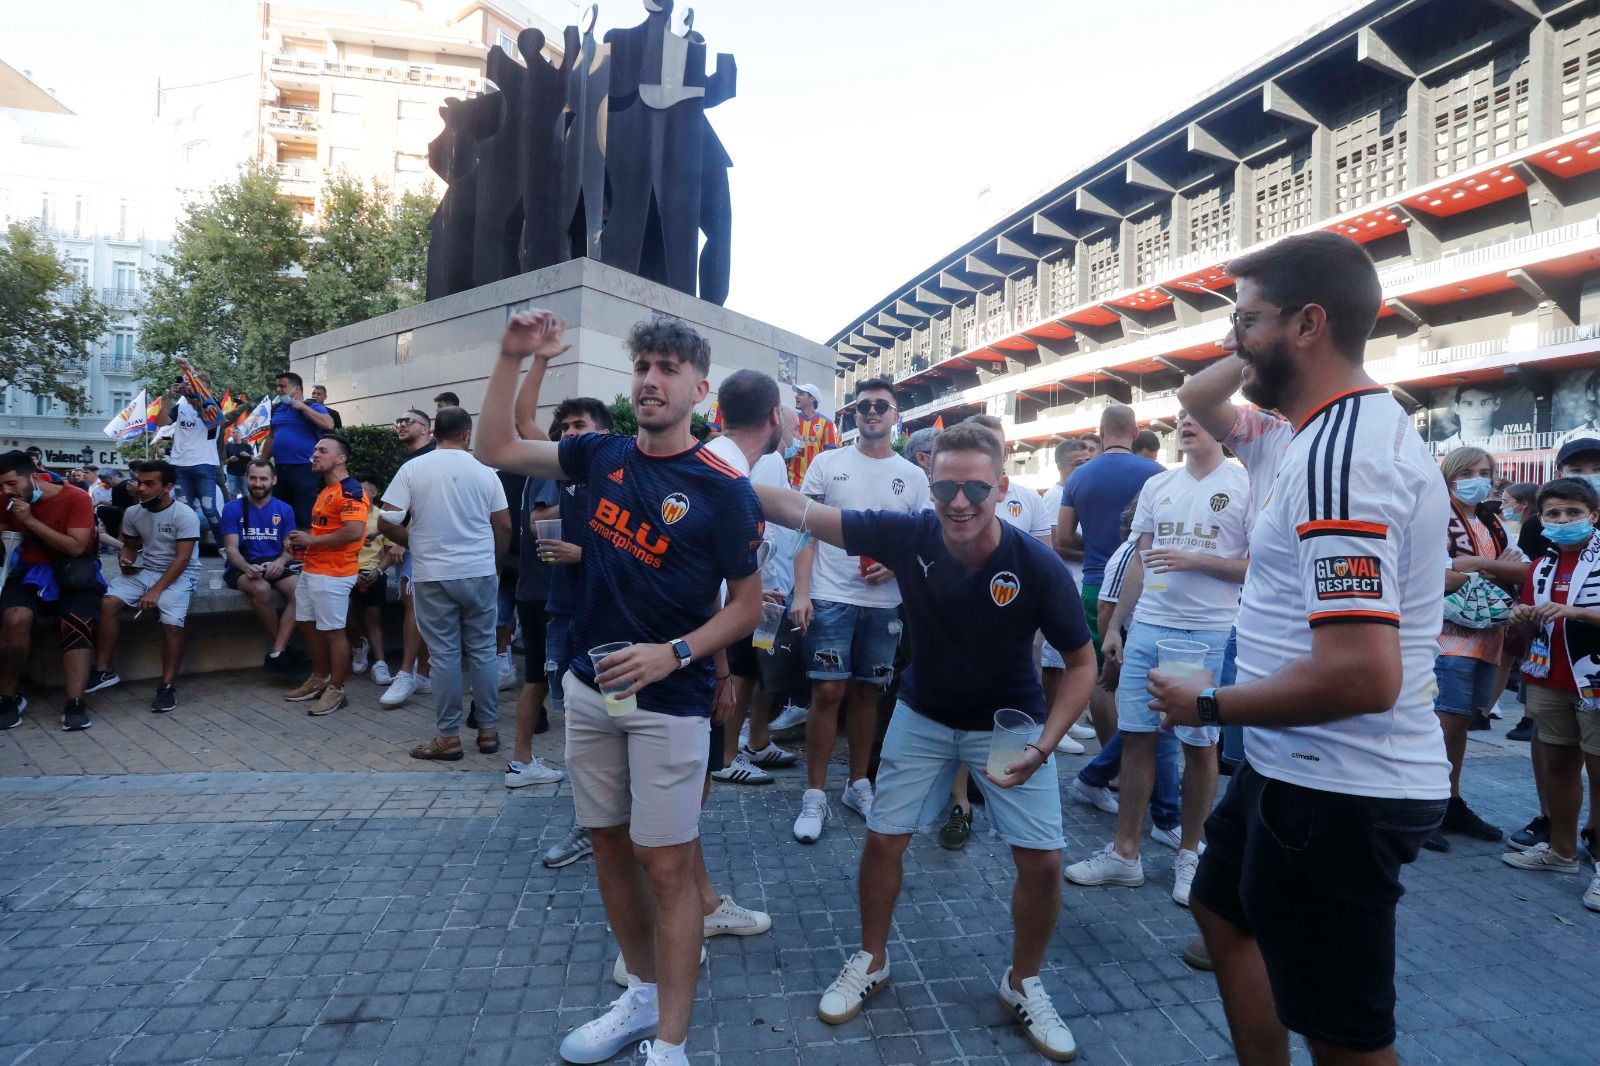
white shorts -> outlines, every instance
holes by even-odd
[[[160,594],[157,602],[161,624],[179,627],[184,625],[197,579],[195,570],[187,570]],[[117,599],[131,607],[159,580],[161,573],[147,570],[141,570],[131,575],[119,575],[108,586],[106,595]]]
[[[1042,643],[1041,654],[1041,667],[1045,669],[1065,669],[1065,662],[1060,654],[1047,640]]]
[[[314,621],[318,631],[335,631],[345,629],[351,592],[357,580],[357,575],[339,577],[302,572],[295,594],[295,617],[297,622]]]

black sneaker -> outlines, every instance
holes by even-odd
[[[26,699],[19,696],[0,696],[0,731],[16,728],[22,724],[22,712],[26,709],[27,703]]]
[[[1459,797],[1450,798],[1441,828],[1445,831],[1457,833],[1489,842],[1501,842],[1505,836],[1501,830],[1485,822]]]
[[[1597,840],[1597,831],[1593,828],[1585,828],[1580,833],[1580,842],[1587,852],[1591,860],[1600,866],[1600,840]]]
[[[168,683],[158,687],[151,705],[152,713],[166,713],[176,709],[177,703],[175,685]]]
[[[63,709],[62,724],[63,731],[82,731],[90,728],[92,724],[84,702],[81,698],[68,700]]]
[[[85,690],[85,694],[95,693],[114,686],[120,683],[120,677],[113,672],[107,671],[96,671],[89,677],[89,682]]]
[[[465,726],[469,729],[477,729],[481,727],[477,715],[475,698],[469,705],[469,710],[465,720]]]
[[[1531,719],[1525,716],[1506,733],[1506,739],[1513,741],[1530,742],[1533,736],[1533,724]]]
[[[1523,828],[1512,835],[1508,842],[1511,847],[1519,851],[1527,851],[1541,844],[1548,844],[1550,839],[1550,818],[1545,815],[1538,815]]]
[[[274,655],[269,652],[264,658],[263,667],[267,672],[281,676],[298,675],[301,669],[287,651]]]
[[[1447,854],[1451,849],[1451,844],[1441,831],[1436,830],[1423,841],[1422,847],[1428,850]]]
[[[941,829],[938,837],[940,846],[948,850],[962,850],[970,837],[972,816],[957,804],[952,807],[947,823]]]
[[[1491,718],[1486,714],[1482,714],[1474,713],[1469,720],[1468,731],[1487,731],[1491,729]]]

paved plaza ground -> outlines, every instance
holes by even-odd
[[[91,698],[97,724],[88,734],[61,734],[55,694],[40,694],[23,727],[0,736],[0,1063],[550,1064],[562,1034],[600,1011],[619,991],[608,978],[613,953],[590,862],[548,871],[538,858],[571,824],[566,785],[506,792],[496,759],[474,753],[448,769],[407,759],[406,746],[428,735],[432,715],[422,697],[398,711],[381,711],[369,681],[352,682],[353,708],[313,720],[252,671],[185,681],[176,714],[148,714],[149,685],[132,685]],[[795,770],[769,788],[718,786],[704,816],[705,851],[714,881],[744,904],[772,912],[770,935],[710,941],[689,1044],[696,1064],[962,1064],[1043,1063],[994,998],[1009,946],[1010,858],[983,820],[965,852],[943,852],[930,835],[913,843],[890,949],[895,980],[856,1021],[835,1029],[816,1019],[816,998],[858,942],[854,875],[865,826],[848,812],[811,848],[789,835],[803,783]],[[1425,854],[1407,873],[1400,927],[1400,1058],[1408,1063],[1592,1063],[1600,990],[1600,918],[1578,902],[1587,879],[1517,872],[1499,862],[1501,847],[1458,839],[1450,855]],[[1066,887],[1063,916],[1043,974],[1088,1063],[1158,1064],[1232,1059],[1214,980],[1178,960],[1194,924],[1169,898],[1173,852],[1150,846],[1143,889]],[[1515,714],[1471,742],[1465,791],[1482,814],[1510,830],[1533,813],[1527,747],[1500,739]],[[1069,858],[1079,858],[1108,839],[1112,818],[1084,806],[1067,806]],[[1084,758],[1058,759],[1063,785]],[[559,730],[539,739],[541,752],[559,751]]]

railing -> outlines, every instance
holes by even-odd
[[[1204,267],[1210,266],[1234,257],[1239,250],[1237,244],[1232,241],[1218,246],[1194,250],[1171,260],[1171,271],[1173,275],[1183,275]]]
[[[393,64],[371,61],[342,60],[289,54],[276,54],[270,58],[269,67],[272,71],[312,76],[323,75],[402,83],[481,93],[484,80],[477,75],[429,64]]]
[[[287,162],[278,162],[273,165],[281,180],[299,182],[314,182],[317,177],[316,167],[312,164],[307,164]]]
[[[295,108],[268,108],[266,112],[266,123],[269,128],[286,129],[297,131],[315,131],[319,126],[317,112],[309,109]]]
[[[1493,453],[1523,452],[1555,449],[1569,433],[1565,432],[1541,432],[1503,433],[1497,432],[1488,437],[1477,439],[1461,439],[1451,442],[1438,441],[1430,442],[1430,448],[1434,455],[1441,456],[1457,447],[1466,446],[1480,447]]]
[[[1456,253],[1447,253],[1439,259],[1418,263],[1402,263],[1378,270],[1379,282],[1388,289],[1464,269],[1473,268],[1503,257],[1539,250],[1572,240],[1595,236],[1600,230],[1600,219],[1590,218],[1551,230]]]
[[[1542,332],[1539,336],[1539,346],[1554,346],[1591,340],[1600,339],[1600,323],[1583,323]]]
[[[143,295],[141,290],[129,288],[102,288],[98,290],[100,300],[114,309],[125,310],[136,310],[142,301]]]
[[[1508,338],[1503,337],[1495,339],[1435,349],[1418,351],[1416,362],[1418,366],[1432,366],[1441,364],[1461,362],[1503,354],[1508,348]]]
[[[131,374],[134,369],[135,357],[131,355],[103,354],[99,358],[101,372],[107,374]]]

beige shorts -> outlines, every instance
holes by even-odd
[[[1527,714],[1535,723],[1539,740],[1543,743],[1559,746],[1580,746],[1583,752],[1592,755],[1600,755],[1600,712],[1578,710],[1578,694],[1536,684],[1525,684]]]
[[[566,768],[571,780],[577,824],[588,829],[628,825],[631,841],[643,847],[664,847],[691,842],[698,837],[702,793],[708,761],[710,722],[706,717],[681,717],[640,709],[621,717],[608,716],[601,694],[568,671],[562,679],[566,718]]]

